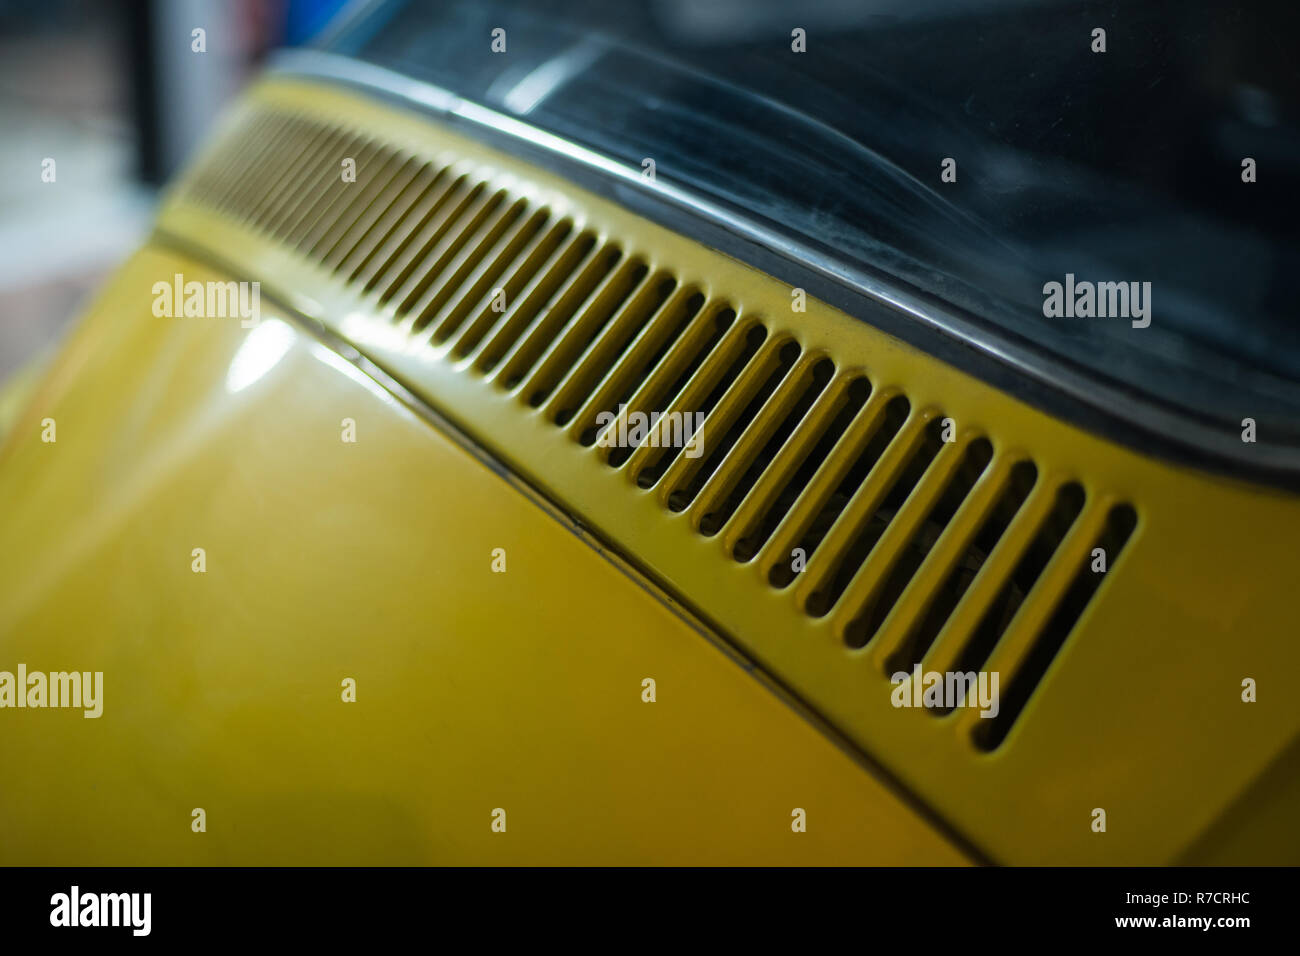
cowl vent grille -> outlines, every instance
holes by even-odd
[[[1132,506],[1043,461],[978,410],[965,412],[897,371],[896,346],[864,350],[852,322],[823,337],[820,318],[756,312],[744,284],[691,273],[685,245],[659,247],[616,234],[564,194],[457,151],[402,146],[322,115],[261,105],[244,109],[171,199],[171,209],[200,214],[261,244],[260,268],[306,277],[301,292],[335,298],[321,318],[567,507],[587,517],[709,620],[853,733],[860,705],[821,699],[818,680],[838,666],[861,695],[890,696],[889,675],[899,671],[997,670],[1005,699],[996,719],[980,720],[939,708],[898,718],[955,728],[969,753],[999,749],[1026,714],[1058,654],[1113,570],[1139,522]],[[1097,547],[1105,551],[1106,571],[1092,570]],[[785,624],[743,623],[748,612]],[[714,605],[758,607],[731,616]]]

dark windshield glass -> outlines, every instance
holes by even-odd
[[[800,2],[660,0],[642,3],[571,0],[382,3],[330,41],[331,48],[423,79],[637,167],[653,157],[658,175],[950,303],[1014,341],[1088,370],[1091,375],[1223,424],[1257,418],[1261,442],[1300,443],[1300,308],[1287,282],[1300,275],[1295,196],[1300,195],[1300,76],[1295,49],[1300,5],[1182,1],[1105,4],[1012,0],[977,3],[925,0]],[[490,50],[496,28],[505,29],[505,53]]]

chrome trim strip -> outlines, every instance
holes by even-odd
[[[974,323],[953,308],[935,303],[897,283],[887,282],[854,265],[827,255],[670,182],[643,179],[640,169],[627,167],[597,152],[438,87],[380,66],[320,50],[279,50],[272,58],[269,73],[334,81],[394,98],[435,114],[518,141],[585,168],[709,222],[742,239],[758,245],[853,292],[902,313],[931,330],[1012,369],[1110,419],[1125,422],[1155,441],[1174,442],[1190,452],[1190,459],[1211,469],[1243,478],[1253,476],[1294,488],[1300,478],[1300,449],[1242,443],[1236,428],[1226,430],[1088,377],[1049,355],[1026,349]],[[1130,440],[1140,452],[1149,450]]]

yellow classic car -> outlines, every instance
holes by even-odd
[[[873,15],[761,5],[722,24],[691,3],[383,2],[356,5],[312,48],[285,53],[230,109],[164,196],[151,238],[108,282],[52,360],[8,386],[0,423],[0,864],[1175,864],[1300,862],[1300,646],[1294,628],[1300,525],[1300,358],[1294,301],[1278,281],[1300,260],[1278,198],[1296,178],[1259,129],[1259,180],[1246,179],[1226,118],[1174,111],[1201,48],[1132,56],[1150,22],[1111,22],[1100,54],[1086,20],[1034,32],[1038,10],[1008,9],[982,42],[966,44],[964,13]],[[1155,173],[1189,125],[1222,123],[1222,153]],[[1221,67],[1271,69],[1248,25]],[[1083,71],[1093,91],[1062,107],[1053,90]]]

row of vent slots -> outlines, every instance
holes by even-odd
[[[504,274],[507,302],[513,293],[527,290],[479,355],[474,367],[485,374],[510,355],[500,383],[514,388],[540,362],[530,388],[531,403],[539,406],[568,370],[583,342],[592,340],[648,271],[642,261],[627,263],[611,278],[623,254],[615,245],[598,247],[588,231],[566,244],[574,224],[564,219],[542,234],[549,220],[546,210],[530,210],[522,199],[508,204],[505,190],[488,193],[485,182],[469,183],[467,175],[451,178],[445,166],[434,172],[430,163],[411,175],[399,175],[413,162],[409,157],[395,169],[400,154],[367,144],[357,149],[359,178],[373,180],[348,202],[321,198],[289,219],[276,220],[274,204],[234,210],[242,221],[292,243],[299,239],[299,252],[323,259],[337,271],[349,267],[345,281],[355,281],[371,261],[387,262],[387,270],[370,269],[363,279],[367,292],[379,287],[379,304],[395,301],[397,315],[419,310],[413,325],[418,330],[438,309],[450,308],[432,336],[435,343],[447,340],[496,279]],[[308,147],[322,138],[322,131],[291,118],[264,149],[232,157],[235,168],[224,172],[230,183],[242,183],[249,165],[286,152],[286,145]],[[292,179],[324,188],[334,181],[331,157],[317,157],[316,162],[271,164],[262,181],[274,184]],[[466,328],[452,350],[453,358],[465,358],[488,335],[498,314],[484,309]],[[558,333],[600,284],[608,283],[583,315],[600,320]],[[468,290],[461,289],[484,257],[509,232],[510,240]],[[190,188],[196,199],[211,201],[218,186],[200,176]],[[658,301],[649,300],[641,315],[647,319],[676,281],[661,277],[655,288],[665,290]],[[476,240],[443,283],[435,284],[470,240]],[[367,162],[377,163],[388,176],[362,177]],[[258,190],[230,191],[236,202]],[[226,191],[217,193],[218,207],[229,208]],[[339,205],[332,218],[323,218],[323,210]],[[355,137],[345,145],[355,148],[361,141]]]
[[[873,599],[847,627],[845,638],[850,646],[863,647],[877,631],[993,459],[993,444],[982,436],[967,442],[960,462],[906,546],[901,550]],[[1031,461],[1018,461],[1011,468],[996,502],[930,603],[930,609],[889,662],[887,673],[919,662],[1036,483],[1038,470]],[[957,670],[978,670],[986,661],[1023,601],[1083,508],[1082,488],[1071,482],[1059,490],[1056,503],[963,650]],[[812,595],[807,612],[816,618],[832,609],[943,447],[941,418],[935,415],[860,532],[838,555],[828,591]],[[977,744],[988,750],[999,745],[1101,581],[1086,566],[1076,577],[1015,676],[1006,706],[997,719],[980,724]],[[737,541],[732,557],[744,563],[757,554],[835,448],[871,394],[870,382],[858,376],[843,389],[839,408],[792,478],[780,490],[755,526]],[[700,533],[715,535],[738,508],[832,380],[835,364],[824,358],[806,367],[786,413],[714,510],[701,517]],[[726,430],[690,474],[683,473],[668,498],[669,509],[680,512],[689,507],[751,421],[757,416],[802,355],[798,344],[788,340],[771,353],[744,408],[721,424]],[[705,302],[697,291],[671,321],[652,358],[634,375],[620,375],[620,357],[675,289],[673,280],[661,277],[618,342],[619,356],[600,364],[618,384],[601,410],[612,412],[648,381]],[[799,542],[809,558],[909,418],[910,404],[898,394],[887,403],[880,422]],[[705,324],[710,330],[671,383],[646,393],[637,408],[649,410],[671,397],[671,407],[682,408],[681,393],[722,341],[737,313],[728,305],[715,306]],[[733,353],[701,402],[692,406],[714,427],[713,411],[758,354],[768,334],[763,325],[755,324],[733,343]],[[1125,504],[1111,509],[1101,543],[1113,563],[1137,523],[1133,509]],[[680,444],[650,449],[635,479],[640,488],[652,488],[684,450]],[[595,320],[591,339],[613,319],[626,320],[633,288],[648,271],[641,263]],[[600,377],[594,368],[551,421],[565,426]],[[784,560],[770,569],[771,584],[785,588],[795,577]],[[638,449],[614,446],[605,462],[620,468]],[[598,444],[598,430],[587,425],[577,439],[585,446]],[[549,393],[544,383],[529,401],[540,406]]]
[[[873,599],[848,626],[845,637],[850,646],[863,647],[877,631],[993,459],[992,443],[980,436],[967,443],[960,462],[906,546],[901,550]],[[1031,461],[1014,463],[996,501],[899,652],[887,662],[887,673],[919,662],[1037,482],[1037,468]],[[1082,487],[1070,482],[1059,489],[1056,502],[1013,571],[981,619],[960,655],[957,670],[978,670],[985,663],[1019,607],[1083,509]],[[1006,702],[998,718],[979,724],[975,743],[988,751],[999,746],[1101,582],[1085,561],[1014,676]],[[941,418],[934,417],[863,528],[838,556],[829,592],[811,598],[808,613],[818,617],[832,608],[943,447]],[[750,561],[806,487],[870,395],[870,383],[858,377],[844,390],[842,406],[792,480],[783,487],[752,533],[738,540],[733,558]],[[834,374],[834,364],[823,358],[807,369],[797,398],[717,509],[702,517],[700,532],[715,535],[758,482],[766,468],[805,417]],[[904,396],[893,396],[870,439],[802,539],[809,557],[905,422],[911,409]],[[801,354],[798,345],[787,341],[774,355],[770,371],[693,477],[669,495],[669,508],[680,511],[688,507],[749,422],[756,416]],[[758,324],[746,333],[743,346],[699,408],[707,416],[757,353],[766,335]],[[1112,507],[1097,547],[1104,547],[1113,565],[1136,524],[1136,514],[1128,504]],[[713,334],[666,393],[676,395],[716,345],[736,313],[730,307],[718,312]],[[637,477],[640,487],[652,487],[682,448],[658,448]],[[773,567],[772,583],[781,588],[794,578],[783,560]],[[619,468],[636,449],[619,448],[606,461]],[[586,445],[596,444],[596,429],[586,428],[579,440]],[[633,385],[647,378],[652,362]],[[555,423],[563,425],[569,416],[560,413]]]
[[[691,408],[722,433],[702,458],[681,469],[667,502],[673,512],[687,509],[796,365],[803,350],[789,339],[763,351],[769,332],[760,322],[728,338],[738,313],[727,303],[709,303],[696,288],[679,289],[677,280],[583,231],[574,237],[570,219],[551,224],[549,213],[459,174],[328,126],[290,117],[259,151],[234,151],[196,176],[191,192],[297,248],[369,292],[379,287],[380,305],[396,300],[399,317],[417,308],[416,330],[443,311],[432,340],[447,342],[502,275],[508,301],[523,296],[502,315],[483,308],[465,328],[450,353],[461,360],[486,341],[473,365],[483,375],[504,364],[496,384],[511,390],[528,381],[520,397],[535,408],[551,401],[550,421],[564,428],[587,406],[576,433],[581,445],[597,445],[596,421],[638,397],[635,411],[679,406],[685,390],[712,358],[709,390]],[[1038,478],[1032,461],[1014,464],[997,500],[885,669],[907,670],[924,656],[1026,499]],[[991,461],[993,445],[982,436],[967,443],[961,462],[869,601],[846,627],[845,642],[861,648],[874,636]],[[976,670],[983,665],[1083,507],[1083,490],[1073,482],[1060,488],[1053,509],[964,646],[956,669]],[[834,558],[826,587],[810,595],[805,612],[819,618],[835,607],[943,446],[937,416],[927,426],[868,518]],[[736,541],[731,557],[743,563],[757,556],[845,436],[873,391],[866,377],[856,376],[837,392],[837,408],[790,476]],[[999,746],[1101,581],[1085,564],[1070,584],[1018,670],[998,717],[978,725],[976,743],[987,750]],[[701,534],[714,535],[726,525],[833,381],[835,364],[825,357],[803,367],[780,421],[699,523]],[[896,394],[797,543],[809,560],[912,413],[906,397]],[[305,156],[323,142],[357,153],[358,179],[364,163],[376,162],[381,172],[327,219],[339,196],[291,204],[307,182],[323,190],[337,177],[335,149],[322,149],[314,162],[268,164],[260,171],[266,192],[252,208],[237,208],[239,200],[259,193],[238,186],[258,164],[296,144]],[[653,488],[684,451],[679,443],[649,450],[634,479],[641,488]],[[1109,512],[1102,538],[1112,564],[1137,523],[1132,507],[1120,504]],[[761,351],[763,366],[722,419],[713,414]],[[767,571],[773,587],[787,588],[795,577],[788,561],[777,559]],[[624,465],[637,449],[613,446],[604,456],[611,468]],[[639,364],[623,361],[642,340],[653,353]],[[275,118],[261,118],[253,132],[275,127]],[[459,257],[459,264],[440,286],[435,282]]]
[[[354,281],[371,259],[388,261],[387,275],[372,269],[364,279],[366,292],[380,286],[379,304],[397,300],[397,315],[422,305],[415,329],[435,310],[453,299],[460,283],[451,280],[436,288],[434,282],[460,249],[507,199],[503,190],[484,198],[485,183],[467,184],[465,175],[450,181],[445,166],[421,183],[419,177],[404,177],[392,196],[377,186],[361,190],[328,221],[311,212],[335,205],[336,200],[319,199],[289,222],[258,213],[274,212],[275,207],[238,210],[244,221],[287,241],[302,240],[298,248],[307,255],[323,254],[336,271],[350,263],[354,248],[381,219],[381,211],[367,215],[367,209],[399,208],[385,219],[387,228],[352,265],[344,281]],[[586,232],[551,264],[548,260],[568,236],[573,224],[563,220],[518,268],[507,254],[479,279],[481,287],[503,273],[520,289],[547,264],[543,280],[515,307],[478,357],[474,367],[486,374],[510,354],[498,382],[512,389],[531,373],[528,402],[539,407],[569,371],[585,343],[595,341],[607,323],[644,279],[648,268],[639,259],[618,267],[623,253],[615,246],[596,247],[595,237]],[[234,156],[246,156],[245,166],[285,153],[285,145],[308,147],[325,136],[320,127],[291,118],[263,150]],[[454,358],[465,358],[491,330],[484,313],[469,326],[451,351]],[[335,180],[331,156],[298,169],[297,180],[324,187]],[[641,325],[659,308],[677,283],[660,275],[639,313]],[[525,212],[525,204],[516,201],[477,246],[483,252]],[[602,369],[591,361],[566,386],[567,395],[585,399],[584,389],[596,385]],[[459,295],[459,302],[433,336],[434,342],[446,341],[476,296]],[[386,169],[398,155],[367,146],[358,158],[359,180],[368,160],[376,160]],[[514,252],[545,225],[544,218],[534,215]],[[701,306],[704,298],[695,292],[686,301],[683,325]],[[211,185],[200,179],[191,188],[197,198],[210,199]],[[275,183],[291,178],[285,169],[272,165],[266,180]],[[464,280],[477,262],[466,256],[453,280]],[[565,326],[583,306],[586,320],[580,329]],[[248,171],[239,167],[225,174],[230,183],[240,183]],[[556,413],[556,423],[564,424],[575,408],[560,408]],[[641,330],[638,323],[624,329],[624,345]],[[340,255],[340,239],[359,232]],[[587,297],[604,283],[596,302],[588,306]],[[357,230],[358,208],[368,226]],[[404,213],[417,209],[410,225]],[[236,198],[249,194],[235,189]]]
[[[361,281],[366,294],[377,288],[380,305],[395,301],[399,316],[416,310],[415,328],[423,328],[447,303],[455,303],[433,334],[434,342],[446,341],[457,329],[478,299],[491,294],[495,280],[506,273],[506,300],[544,266],[574,228],[570,220],[551,223],[548,209],[532,209],[521,199],[508,204],[505,190],[487,192],[487,184],[452,175],[448,167],[416,159],[326,126],[288,117],[260,148],[217,157],[205,170],[218,169],[214,177],[201,172],[189,189],[193,197],[233,212],[243,222],[293,246],[350,282]],[[454,349],[462,358],[485,336],[496,313],[483,309]],[[334,165],[339,154],[356,154],[358,185],[345,184]],[[289,205],[265,198],[279,193],[317,196],[316,200]],[[499,242],[500,248],[467,291],[461,288]],[[574,245],[581,256],[595,241],[588,233]],[[507,340],[485,355],[487,367],[498,357]],[[440,284],[434,283],[452,265],[457,268]],[[256,122],[249,133],[256,133],[263,125]]]
[[[1104,548],[1111,570],[1138,523],[1135,509],[1123,502],[1109,509],[1102,531],[1084,555],[1074,575],[1010,681],[996,717],[976,725],[973,741],[983,750],[994,750],[1001,744],[1100,585],[1103,575],[1091,570],[1093,548]],[[1031,461],[1015,463],[997,498],[942,584],[927,600],[928,611],[914,623],[896,651],[885,662],[884,673],[907,672],[918,666],[1028,497],[1037,479],[1037,469]],[[982,670],[1030,592],[1084,510],[1085,494],[1078,482],[1067,482],[1057,490],[1053,505],[963,646],[952,669],[959,672]],[[979,440],[968,445],[965,459],[936,507],[898,559],[876,605],[868,605],[867,615],[850,623],[846,637],[852,646],[863,646],[878,627],[912,575],[919,571],[925,557],[959,504],[956,496],[968,493],[989,461],[989,449],[978,448]],[[940,718],[951,711],[931,708],[930,714]]]

